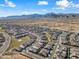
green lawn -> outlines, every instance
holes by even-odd
[[[22,44],[28,41],[30,38],[29,36],[25,36],[27,37],[23,37],[19,39],[17,39],[13,38],[11,41],[11,43],[8,49],[6,50],[8,51],[15,48],[20,46]],[[23,41],[17,41],[21,39]]]
[[[46,33],[46,37],[48,38],[48,42],[51,42],[52,41],[51,36],[48,32],[44,32]]]
[[[5,32],[5,30],[0,27],[0,32]]]

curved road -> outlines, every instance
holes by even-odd
[[[11,40],[10,36],[6,33],[2,32],[2,33],[6,40],[3,45],[0,49],[0,57],[4,52],[5,54],[5,52],[9,46],[11,41]]]

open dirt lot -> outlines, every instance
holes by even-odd
[[[33,20],[35,21],[30,20],[26,21],[27,20],[23,21],[22,20],[20,21],[15,21],[17,22],[13,21],[15,22],[10,22],[10,23],[22,25],[26,25],[26,24],[30,25],[34,24],[37,25],[35,24],[42,26],[47,26],[51,28],[55,28],[63,30],[71,31],[75,31],[78,32],[79,30],[79,20],[74,21],[72,20],[66,20],[68,21],[64,20],[66,21],[61,20],[57,21],[53,20],[55,21],[49,20],[37,20],[39,21]]]
[[[23,56],[18,53],[17,54],[9,55],[4,55],[0,57],[0,59],[31,59],[28,57]]]

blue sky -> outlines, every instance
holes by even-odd
[[[0,0],[0,17],[10,16],[15,15],[20,15],[27,14],[25,15],[29,14],[33,14],[36,13],[43,14],[51,12],[60,13],[79,13],[79,0]]]

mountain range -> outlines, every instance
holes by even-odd
[[[79,14],[66,14],[58,13],[60,14],[52,13],[49,13],[45,14],[34,14],[26,15],[14,16],[2,17],[1,16],[0,20],[19,20],[23,19],[21,20],[33,19],[37,19],[48,18],[52,18],[50,19],[55,18],[79,18]]]

